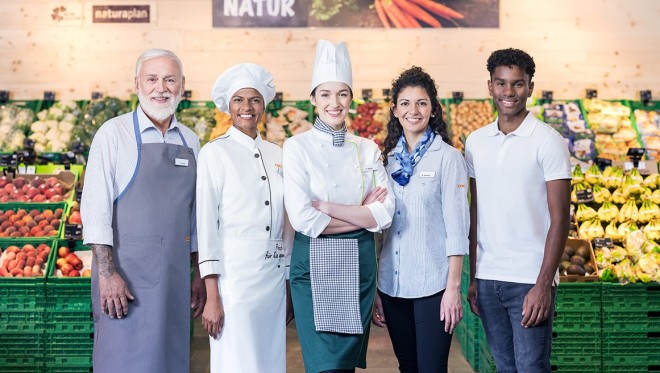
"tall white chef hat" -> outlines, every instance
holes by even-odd
[[[335,45],[326,40],[319,40],[317,44],[316,55],[313,70],[312,80],[310,92],[323,83],[328,82],[341,82],[347,84],[352,91],[352,70],[350,58],[346,44],[342,42]]]
[[[229,102],[232,96],[239,90],[245,88],[252,88],[258,91],[264,99],[264,105],[268,104],[275,96],[275,87],[271,73],[260,65],[252,63],[243,63],[231,67],[222,73],[217,79],[211,91],[211,95],[215,104],[219,110],[229,114]]]

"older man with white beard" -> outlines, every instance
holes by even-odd
[[[141,54],[136,63],[135,89],[141,103],[135,111],[111,119],[102,126],[95,136],[90,150],[81,204],[85,243],[91,247],[93,252],[92,299],[95,333],[93,360],[93,372],[154,372],[189,372],[190,309],[195,309],[195,317],[199,316],[204,308],[206,292],[198,271],[195,207],[196,158],[200,149],[199,141],[194,132],[177,122],[174,115],[184,89],[185,80],[180,59],[169,50],[151,49]],[[192,261],[194,268],[194,277],[191,283],[190,267]]]

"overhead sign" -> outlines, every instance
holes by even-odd
[[[333,0],[213,0],[213,27],[376,27],[399,28],[468,28],[472,27],[493,28],[499,27],[499,0]]]
[[[151,23],[151,5],[92,5],[92,23]]]

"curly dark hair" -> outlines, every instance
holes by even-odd
[[[429,74],[424,71],[421,67],[414,66],[401,73],[401,75],[392,82],[392,88],[390,93],[392,105],[396,105],[398,100],[399,95],[405,88],[412,87],[419,87],[425,90],[431,100],[432,116],[429,121],[429,126],[436,134],[441,136],[442,140],[447,144],[452,145],[451,141],[448,134],[447,125],[443,118],[443,112],[441,107],[437,98],[437,93],[436,84]],[[384,165],[388,165],[388,155],[396,146],[403,132],[403,128],[398,119],[396,118],[392,107],[390,107],[389,119],[387,125],[388,135],[384,141],[383,160]]]
[[[517,66],[523,70],[529,77],[529,82],[530,84],[535,72],[535,64],[533,58],[527,53],[519,49],[510,48],[494,51],[487,60],[487,69],[489,72],[491,77],[497,67],[502,66],[509,66],[507,67]]]

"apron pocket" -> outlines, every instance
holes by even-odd
[[[120,247],[117,251],[118,266],[124,274],[130,287],[141,288],[153,288],[160,282],[162,239],[160,235],[131,235],[127,234],[122,237]]]
[[[359,257],[359,246],[358,239],[310,238],[310,276],[312,292],[313,309],[316,331],[352,334],[363,334],[360,309],[360,280]]]

